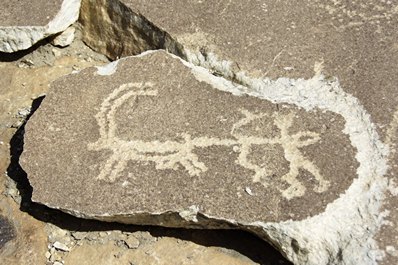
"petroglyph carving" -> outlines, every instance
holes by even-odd
[[[98,179],[113,182],[118,179],[129,161],[138,161],[153,162],[157,170],[184,168],[190,176],[198,176],[209,169],[206,166],[193,151],[197,148],[204,148],[212,146],[225,146],[233,148],[239,153],[236,163],[245,168],[252,170],[254,174],[252,177],[254,182],[259,182],[266,186],[272,173],[249,160],[248,156],[253,145],[281,145],[284,150],[285,159],[290,162],[289,172],[280,178],[290,186],[286,189],[281,191],[283,196],[288,199],[304,195],[306,187],[297,179],[300,169],[305,169],[313,175],[318,183],[314,190],[319,193],[328,190],[329,182],[323,178],[315,164],[304,157],[300,150],[301,147],[311,145],[319,141],[320,137],[318,133],[308,131],[304,132],[299,132],[293,135],[289,135],[289,129],[292,125],[294,117],[293,113],[286,115],[275,114],[270,115],[274,118],[274,123],[280,131],[280,135],[272,138],[254,136],[245,134],[244,126],[271,114],[266,113],[256,114],[244,109],[240,110],[243,117],[232,126],[230,139],[222,139],[214,137],[193,137],[186,133],[180,133],[181,141],[159,141],[125,140],[119,139],[116,133],[117,128],[115,118],[117,110],[128,100],[132,98],[132,102],[136,102],[136,97],[157,96],[158,92],[151,83],[127,83],[115,90],[102,102],[99,113],[95,116],[100,128],[100,138],[94,143],[88,143],[89,150],[101,151],[105,149],[112,150],[113,154],[101,168]]]
[[[290,168],[288,173],[282,176],[282,180],[288,183],[290,187],[282,191],[283,196],[289,199],[295,197],[304,195],[305,191],[305,187],[297,179],[300,169],[304,169],[311,173],[319,184],[315,187],[315,191],[320,193],[326,191],[331,183],[324,179],[316,165],[304,157],[304,156],[298,148],[314,144],[320,140],[319,134],[312,132],[299,132],[293,135],[289,135],[289,128],[293,125],[294,114],[283,115],[273,114],[274,123],[280,131],[280,135],[274,138],[268,138],[248,136],[236,131],[245,125],[269,115],[265,113],[259,114],[254,114],[246,110],[240,110],[245,117],[234,124],[231,133],[237,139],[240,149],[240,153],[238,159],[238,163],[245,168],[252,169],[255,173],[253,176],[253,182],[260,182],[267,187],[268,178],[271,174],[264,168],[252,163],[247,159],[253,145],[276,144],[280,144],[284,150],[285,159],[290,162]]]

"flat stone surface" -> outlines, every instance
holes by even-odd
[[[0,27],[9,26],[7,27],[16,26],[44,26],[54,18],[60,10],[63,0],[55,0],[51,1],[43,0],[20,0],[16,1],[1,1],[0,6],[1,11],[2,9],[2,15],[0,18]]]
[[[39,109],[33,115],[26,128],[24,151],[20,161],[33,188],[33,200],[81,217],[129,223],[182,227],[239,227],[251,231],[264,239],[272,241],[290,259],[299,264],[322,262],[326,257],[316,254],[315,250],[327,252],[334,248],[324,242],[340,245],[352,242],[353,235],[361,240],[370,240],[360,228],[357,233],[346,229],[347,225],[362,227],[376,227],[372,214],[376,203],[360,204],[369,196],[379,196],[379,190],[368,192],[374,177],[373,173],[384,169],[381,147],[364,111],[351,96],[344,94],[336,81],[318,74],[310,80],[281,79],[270,82],[260,91],[251,91],[185,62],[164,52],[153,52],[141,56],[124,59],[102,68],[90,68],[57,80]],[[359,208],[365,215],[356,215]]]
[[[20,1],[1,1],[0,6],[3,14],[0,19],[0,52],[5,52],[9,53],[27,49],[39,41],[55,34],[62,32],[78,19],[80,4],[80,0],[58,0],[54,1],[36,0],[32,1],[22,0]]]
[[[273,104],[264,100],[247,96],[236,96],[228,92],[224,92],[196,79],[190,68],[163,52],[157,52],[138,58],[130,58],[119,63],[115,74],[100,77],[93,68],[57,81],[43,104],[27,126],[23,164],[34,190],[33,200],[58,208],[93,217],[105,215],[114,216],[126,214],[178,212],[183,215],[186,210],[196,208],[203,214],[220,219],[228,219],[240,222],[298,220],[320,213],[348,187],[356,176],[355,148],[351,146],[348,136],[343,133],[344,121],[339,115],[315,110],[308,113],[293,106]]]

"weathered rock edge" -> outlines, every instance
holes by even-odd
[[[177,42],[165,31],[157,27],[142,15],[131,11],[129,8],[119,1],[97,0],[82,0],[80,16],[79,20],[82,26],[84,33],[83,39],[86,44],[113,60],[132,55],[136,55],[149,50],[163,49],[184,59],[186,59],[183,46]]]
[[[183,48],[177,41],[168,39],[163,47],[152,46],[147,42],[137,49],[138,53],[146,50],[163,48],[187,60],[182,62],[190,67],[199,80],[209,82],[220,89],[239,94],[243,93],[277,103],[290,103],[308,110],[318,108],[331,111],[343,116],[346,121],[344,132],[350,136],[351,143],[358,151],[356,158],[360,164],[357,170],[358,177],[344,194],[328,206],[324,212],[316,216],[300,221],[289,221],[278,223],[237,223],[233,220],[220,220],[198,213],[190,215],[191,222],[182,222],[176,213],[160,213],[156,216],[145,213],[135,216],[137,219],[164,225],[189,227],[208,225],[222,227],[231,225],[254,233],[273,244],[290,260],[297,264],[375,264],[385,255],[378,248],[374,236],[380,228],[387,213],[381,211],[384,195],[388,187],[388,182],[384,175],[388,168],[387,164],[388,148],[380,140],[370,116],[355,97],[344,92],[337,79],[327,79],[319,72],[310,80],[281,78],[276,80],[251,78],[244,73],[235,71],[233,62],[219,60],[216,55],[190,51]],[[83,3],[100,12],[112,12],[112,16],[99,16],[108,18],[116,15],[120,15],[143,18],[141,14],[134,13],[117,0],[108,1],[108,6],[90,6],[90,0],[83,0]],[[135,50],[127,51],[123,45],[112,50],[105,44],[97,46],[95,41],[97,32],[91,31],[91,40],[85,40],[90,46],[112,58],[135,54]],[[136,218],[128,215],[118,216],[79,216],[102,220],[129,223]],[[140,31],[136,31],[140,24],[135,24],[132,18],[132,27],[121,28],[116,19],[115,26],[119,26],[117,35],[140,35]],[[103,74],[112,74],[117,66],[116,62],[98,71]],[[92,23],[86,12],[82,12],[81,19],[86,25]],[[151,34],[158,36],[165,35],[163,30],[156,27],[150,27],[158,31]],[[94,21],[106,25],[112,21]],[[223,78],[211,75],[215,73]],[[164,219],[170,221],[167,225]],[[69,212],[76,215],[80,213]],[[107,4],[101,0],[101,4]],[[123,13],[117,11],[123,9]],[[177,47],[177,50],[169,47]]]
[[[60,9],[56,16],[45,26],[14,26],[0,27],[0,51],[10,53],[29,48],[39,41],[48,37],[64,31],[72,24],[78,20],[81,3],[81,0],[64,0]]]

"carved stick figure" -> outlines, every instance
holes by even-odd
[[[288,199],[298,196],[302,196],[305,192],[305,188],[297,179],[299,173],[299,169],[304,169],[311,173],[314,176],[318,183],[314,190],[319,193],[327,190],[330,184],[327,180],[324,179],[319,170],[314,164],[314,163],[305,158],[299,148],[313,144],[321,140],[318,134],[314,132],[299,132],[293,135],[289,135],[289,129],[293,122],[294,114],[290,114],[285,116],[276,117],[274,123],[281,131],[280,143],[284,150],[285,157],[290,163],[290,171],[281,178],[291,186],[282,192],[284,196]]]
[[[231,131],[231,135],[235,136],[240,145],[240,153],[238,159],[239,164],[254,171],[253,181],[262,183],[264,186],[268,186],[268,178],[269,174],[265,167],[261,167],[249,161],[248,156],[250,154],[252,145],[273,144],[278,144],[283,147],[285,159],[290,162],[289,172],[280,178],[290,185],[286,190],[281,190],[284,197],[288,199],[299,196],[303,196],[306,189],[303,184],[298,181],[299,169],[304,169],[313,174],[318,183],[314,190],[319,193],[327,190],[329,186],[329,182],[324,179],[320,173],[319,169],[312,162],[305,158],[299,148],[314,144],[320,140],[319,134],[312,132],[300,132],[293,135],[289,135],[289,129],[293,123],[294,114],[282,115],[273,114],[274,123],[280,131],[280,136],[273,138],[250,137],[239,131],[242,127],[269,115],[263,113],[259,114],[254,114],[244,109],[240,111],[245,117],[234,124]],[[301,140],[303,138],[306,140]]]
[[[268,183],[267,175],[269,175],[266,169],[250,161],[248,157],[251,152],[252,145],[269,145],[280,144],[284,150],[285,157],[290,163],[290,171],[281,178],[291,186],[285,190],[281,190],[282,194],[288,199],[305,194],[305,187],[297,179],[300,169],[304,169],[312,173],[318,182],[315,192],[322,192],[327,190],[329,184],[321,175],[317,167],[303,156],[299,148],[316,143],[320,139],[318,134],[311,132],[300,132],[289,136],[289,129],[293,122],[293,115],[275,116],[274,122],[281,132],[280,136],[270,138],[247,135],[242,132],[242,127],[268,115],[266,114],[254,114],[246,110],[240,110],[244,116],[232,126],[230,139],[221,139],[214,137],[198,137],[192,138],[188,133],[179,133],[183,141],[174,141],[168,140],[163,142],[156,140],[152,141],[132,140],[127,141],[119,138],[116,134],[117,127],[116,120],[116,112],[125,102],[132,98],[135,103],[138,96],[157,96],[158,92],[151,83],[128,83],[121,86],[113,91],[103,102],[98,113],[95,117],[100,128],[100,137],[96,142],[88,144],[88,149],[98,151],[107,149],[113,152],[105,164],[101,166],[98,178],[112,182],[119,178],[129,161],[138,161],[153,162],[157,170],[172,169],[177,169],[181,166],[187,171],[190,176],[198,176],[209,169],[206,166],[194,152],[194,148],[204,148],[216,145],[221,146],[235,147],[240,151],[236,163],[243,167],[254,171],[252,178],[254,182],[260,182],[266,187]]]

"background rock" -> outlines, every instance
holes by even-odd
[[[4,2],[0,3],[3,14],[0,20],[0,51],[9,53],[27,49],[39,41],[52,35],[56,34],[65,30],[78,19],[80,6],[80,0],[63,0],[51,1],[39,0],[31,1],[25,0]]]
[[[167,40],[161,48],[165,49],[197,65],[201,65],[226,78],[255,89],[261,87],[261,82],[252,82],[254,77],[269,77],[274,79],[282,77],[301,78],[312,78],[314,68],[328,75],[337,77],[344,90],[357,98],[368,112],[380,138],[391,150],[388,160],[389,170],[379,182],[388,183],[388,191],[373,201],[384,201],[382,209],[375,211],[373,218],[379,218],[377,212],[389,213],[386,217],[371,234],[377,240],[366,243],[381,251],[372,252],[371,263],[384,257],[381,264],[396,264],[398,260],[386,250],[396,245],[398,238],[397,221],[398,211],[394,206],[397,202],[396,188],[397,164],[398,159],[396,150],[397,120],[397,88],[398,56],[397,49],[398,35],[395,29],[398,23],[397,4],[393,1],[348,2],[331,0],[290,2],[286,1],[219,1],[215,3],[207,1],[165,1],[117,0],[104,2],[96,6],[89,0],[84,0],[82,4],[83,10],[93,9],[103,15],[98,18],[118,18],[100,21],[105,25],[112,24],[117,30],[99,32],[97,28],[91,27],[93,19],[85,11],[80,18],[87,30],[84,35],[85,41],[93,48],[112,58],[138,53],[123,42],[112,42],[119,37],[113,32],[126,32],[120,35],[130,39],[131,34],[136,39],[141,39],[155,50],[160,46],[151,46],[151,37],[144,38],[140,31],[142,23],[137,23],[127,27],[121,27],[118,10],[123,10],[124,16],[145,18],[151,27],[154,36],[167,36]],[[110,40],[98,42],[98,38]],[[363,259],[352,263],[364,263]],[[347,251],[347,255],[357,252]],[[172,13],[174,19],[169,19]],[[142,49],[148,49],[141,45]],[[333,251],[339,252],[338,248]]]

